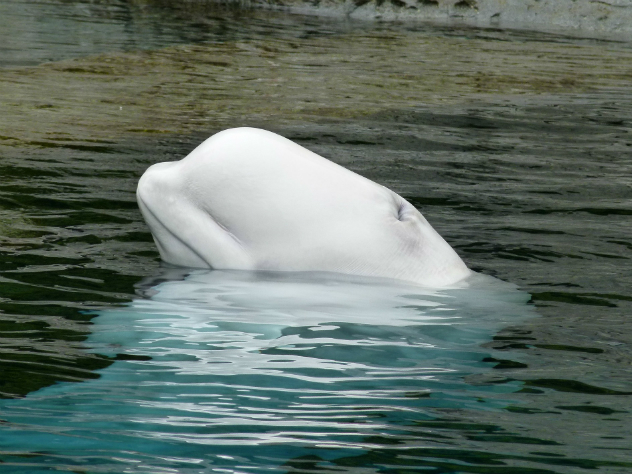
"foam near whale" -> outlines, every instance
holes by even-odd
[[[199,268],[276,271],[322,271],[407,280],[426,286],[447,286],[463,279],[471,273],[457,254],[410,203],[389,189],[340,166],[274,133],[254,128],[236,128],[217,133],[205,141],[181,161],[154,164],[140,178],[137,193],[139,207],[150,228],[162,259],[174,265]]]

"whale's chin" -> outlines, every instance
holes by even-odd
[[[278,135],[260,129],[240,128],[223,131],[209,138],[181,161],[155,164],[140,179],[137,192],[139,207],[150,229],[163,260],[173,265],[199,268],[304,272],[330,272],[404,280],[432,287],[451,285],[465,278],[471,273],[457,254],[414,207],[399,195],[324,158]]]

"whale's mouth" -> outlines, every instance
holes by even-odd
[[[185,262],[187,263],[183,266],[199,268],[209,268],[210,266],[196,250],[188,243],[180,237],[160,220],[143,199],[139,193],[137,193],[137,201],[142,214],[152,234],[153,239],[164,262],[182,267]]]

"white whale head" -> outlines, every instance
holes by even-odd
[[[162,259],[174,265],[200,268],[281,271],[324,271],[399,279],[434,287],[452,285],[471,273],[456,253],[413,206],[400,196],[384,187],[354,173],[274,133],[254,128],[237,128],[221,132],[208,139],[181,161],[154,164],[141,176],[137,191],[139,207],[153,235]]]

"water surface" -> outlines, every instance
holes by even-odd
[[[631,365],[630,166],[632,106],[629,45],[498,30],[448,29],[400,25],[369,25],[247,11],[177,8],[161,3],[27,2],[3,2],[3,19],[18,28],[0,30],[13,52],[3,56],[0,72],[0,133],[1,337],[2,447],[2,459],[13,472],[39,472],[53,466],[63,471],[124,472],[173,468],[205,473],[216,467],[240,473],[271,467],[282,472],[350,471],[385,472],[560,472],[630,472],[630,369]],[[300,414],[282,412],[293,403],[306,403],[295,390],[309,388],[309,377],[272,403],[255,398],[268,396],[265,380],[295,380],[299,350],[255,382],[239,386],[218,372],[201,371],[190,386],[180,380],[182,366],[196,367],[196,359],[181,354],[213,354],[206,345],[218,332],[200,339],[188,324],[174,324],[182,339],[170,335],[171,353],[137,346],[157,330],[152,318],[148,335],[134,331],[119,336],[104,323],[107,317],[135,320],[158,303],[150,289],[176,285],[180,278],[166,277],[133,197],[137,179],[151,163],[181,158],[215,130],[238,125],[260,126],[277,132],[409,198],[474,270],[514,283],[531,296],[536,317],[503,320],[442,359],[414,344],[428,337],[421,328],[406,330],[412,344],[392,344],[411,353],[407,364],[453,363],[459,370],[431,374],[439,385],[424,386],[393,358],[384,362],[387,374],[366,371],[373,358],[362,346],[352,362],[338,353],[312,359],[338,361],[340,373],[355,364],[348,390],[372,398],[358,403],[362,417],[349,419],[350,399],[320,399]],[[313,331],[317,324],[292,332],[293,325],[267,333],[242,321],[238,332],[225,306],[220,306],[228,335],[247,334],[255,356],[261,345],[312,337],[317,352],[331,343],[347,348],[354,341],[402,336],[399,325],[364,334],[356,323]],[[146,369],[144,381],[167,374],[182,385],[193,419],[186,419],[171,397],[158,408],[150,390],[123,378]],[[287,433],[275,425],[235,441],[243,426],[234,421],[265,411],[275,420],[289,420],[290,443],[277,438],[261,445],[252,440],[262,433]],[[217,425],[218,405],[197,403],[193,387],[204,377],[202,396],[246,401],[243,411]],[[343,416],[331,425],[358,434],[349,424],[369,420],[370,431],[356,438],[306,426],[313,407],[323,417]],[[202,443],[215,464],[193,464]],[[393,399],[382,382],[393,375],[401,389]],[[107,451],[98,452],[96,433],[109,438]],[[151,440],[131,451],[122,440]],[[181,442],[186,433],[194,433],[195,442]],[[161,446],[154,435],[170,432]],[[244,354],[238,345],[226,353]]]
[[[533,308],[525,304],[529,296],[493,278],[476,275],[455,289],[431,290],[401,282],[327,274],[285,274],[240,272],[167,270],[138,286],[142,296],[124,307],[99,311],[86,343],[92,351],[117,360],[98,379],[80,384],[62,383],[3,405],[7,438],[5,448],[19,452],[26,446],[38,454],[28,460],[34,470],[53,462],[68,469],[88,463],[98,471],[119,472],[134,464],[136,473],[175,469],[179,472],[200,472],[223,468],[251,471],[278,470],[309,455],[322,460],[338,460],[341,455],[362,456],[384,443],[415,447],[421,437],[427,447],[444,448],[444,439],[423,428],[423,422],[435,419],[430,408],[490,410],[511,405],[511,392],[518,390],[522,384],[476,386],[465,383],[463,377],[487,371],[494,359],[479,345],[500,327],[530,317]],[[19,472],[26,465],[10,456],[4,459]]]

